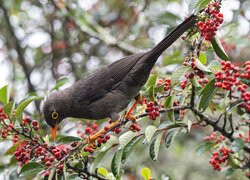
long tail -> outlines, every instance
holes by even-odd
[[[142,58],[146,61],[151,61],[149,60],[156,61],[158,57],[171,45],[186,31],[190,28],[195,25],[196,21],[196,16],[194,15],[192,15],[183,22],[179,25],[168,35],[160,42],[147,53],[145,54],[147,55]],[[151,62],[154,63],[156,62]],[[157,58],[155,58],[156,56]]]

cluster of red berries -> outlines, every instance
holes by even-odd
[[[84,149],[85,152],[88,152],[92,154],[97,147],[101,147],[101,145],[106,143],[110,138],[111,136],[108,134],[102,134],[101,136],[97,138],[96,142],[98,143],[96,144],[93,142],[92,142],[88,145],[85,146]]]
[[[248,85],[245,84],[240,81],[240,77],[242,79],[249,79],[250,77],[250,61],[248,61],[244,64],[246,65],[245,68],[246,69],[245,73],[240,74],[239,71],[239,67],[235,67],[230,61],[224,62],[226,61],[221,61],[222,68],[221,66],[221,69],[223,70],[215,73],[216,79],[215,87],[216,86],[226,90],[230,90],[233,91],[235,87],[241,94],[241,98],[245,101],[240,106],[244,108],[249,112],[250,112],[250,92],[247,92]]]
[[[59,160],[68,153],[68,152],[72,147],[72,145],[63,145],[65,144],[55,146],[55,145],[48,146],[48,144],[44,142],[43,146],[37,146],[35,143],[31,142],[23,141],[15,151],[14,156],[18,162],[20,166],[21,166],[29,162],[30,162],[30,160],[34,158],[41,161],[41,163],[45,165],[47,168],[51,166],[55,161],[55,160]],[[59,164],[57,167],[57,171],[60,172],[63,170],[63,164]],[[50,172],[49,171],[45,171],[45,176],[49,176]]]
[[[27,116],[22,119],[22,124],[21,124],[23,127],[27,125],[27,124],[31,124],[33,129],[36,131],[40,130],[39,129],[39,124],[37,120],[32,120],[30,116]]]
[[[218,3],[219,2],[212,2],[212,3],[208,5],[208,6],[205,10],[206,14],[208,15],[209,19],[207,19],[203,22],[204,21],[199,21],[198,24],[198,26],[201,32],[203,37],[208,41],[211,41],[214,36],[216,35],[216,31],[217,31],[219,26],[223,23],[223,15],[224,14],[220,13],[220,7]]]
[[[211,162],[209,163],[213,166],[214,170],[216,170],[220,171],[221,169],[221,164],[225,162],[226,162],[226,161],[229,157],[229,153],[233,152],[232,151],[232,150],[223,146],[218,150],[220,151],[217,151],[213,152],[209,162]]]
[[[203,139],[206,141],[214,141],[215,144],[217,144],[223,141],[224,139],[225,141],[225,137],[223,135],[219,135],[219,137],[216,132],[211,133],[213,134],[204,137]]]
[[[156,120],[156,118],[160,115],[159,110],[159,106],[155,104],[155,103],[151,101],[152,102],[147,102],[146,107],[147,105],[146,111],[148,114],[150,119],[154,120],[152,121]]]
[[[83,133],[80,129],[78,131],[77,129],[77,134],[82,138],[84,138],[86,134],[87,135],[92,135],[98,132],[99,130],[98,124],[96,123],[91,123],[87,124],[87,126],[84,131]]]
[[[164,91],[169,91],[167,90],[171,89],[171,79],[170,78],[166,78],[164,82]],[[157,82],[157,86],[159,86],[163,85],[163,79],[159,79]]]
[[[205,85],[208,84],[209,80],[208,78],[204,78],[202,79],[198,79],[198,83],[201,85]]]
[[[139,125],[135,123],[134,123],[130,126],[130,130],[133,131],[140,131],[141,129]]]

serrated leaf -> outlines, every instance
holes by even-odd
[[[107,177],[108,171],[107,169],[102,167],[98,167],[97,172],[98,174],[104,177]]]
[[[30,176],[35,175],[42,171],[43,169],[44,171],[44,167],[39,163],[33,162],[29,163],[28,163],[24,165],[23,165],[20,171],[20,177]]]
[[[238,152],[243,149],[244,145],[244,141],[240,138],[236,138],[232,143],[231,148],[232,151],[236,153],[237,152]]]
[[[107,150],[113,146],[114,144],[118,143],[118,138],[115,136],[111,135],[110,138],[101,149],[100,151],[103,152],[107,151]]]
[[[163,134],[162,132],[160,133],[155,137],[150,145],[149,149],[149,153],[150,157],[153,161],[156,161],[157,160],[160,147],[161,137],[162,139]]]
[[[210,141],[205,141],[201,143],[196,149],[196,153],[199,157],[201,155],[212,148],[214,145],[214,143]]]
[[[145,86],[148,88],[152,86],[155,86],[156,84],[157,79],[157,75],[155,74],[151,74],[147,81]]]
[[[135,137],[124,147],[122,157],[122,163],[125,163],[129,155],[130,155],[137,144],[142,138],[144,136],[138,136],[136,137]]]
[[[0,103],[1,101],[4,105],[5,104],[9,102],[10,94],[10,90],[9,85],[5,85],[7,86],[3,86],[0,90]]]
[[[212,98],[217,91],[219,89],[214,85],[215,83],[215,79],[211,80],[202,90],[200,95],[201,97],[201,99],[199,103],[199,110],[205,111],[209,104]]]
[[[122,155],[123,151],[124,150],[120,149],[118,150],[117,150],[112,160],[111,165],[111,170],[113,174],[116,178],[119,177],[120,173],[121,165]]]
[[[21,102],[18,106],[16,112],[16,116],[18,119],[20,123],[22,119],[22,113],[25,108],[32,102],[36,100],[40,100],[44,98],[43,97],[33,96],[31,97],[29,97]]]
[[[62,143],[65,144],[73,142],[79,141],[82,139],[77,137],[71,136],[63,136],[65,137],[61,137],[58,141],[58,143]]]
[[[62,78],[58,80],[56,84],[51,90],[51,91],[56,90],[58,90],[60,87],[69,82],[70,81],[66,78]]]
[[[171,130],[170,130],[167,135],[165,141],[165,147],[168,148],[169,148],[173,139],[174,135],[176,131],[175,129]]]
[[[204,65],[206,65],[207,61],[206,55],[202,52],[201,51],[198,58],[200,62]]]
[[[144,179],[145,180],[149,180],[151,177],[151,172],[149,168],[145,167],[141,169],[141,174]]]
[[[127,144],[129,142],[132,140],[136,133],[132,132],[133,131],[129,131],[123,134],[119,137],[119,142],[121,146],[121,148],[124,148]]]
[[[218,57],[223,60],[229,60],[229,58],[224,49],[222,45],[221,44],[220,39],[219,41],[218,37],[215,36],[212,40],[211,42],[214,50]]]
[[[190,70],[190,67],[184,66],[180,66],[182,67],[178,67],[173,73],[171,77],[171,86],[173,87],[179,84],[180,83],[180,79],[184,77],[185,73],[189,70]]]
[[[8,116],[12,116],[15,106],[15,104],[12,100],[11,102],[9,102],[6,104],[5,105],[3,109],[3,110]]]
[[[197,68],[204,72],[209,73],[211,73],[211,71],[197,59],[196,58],[196,62],[195,60]]]

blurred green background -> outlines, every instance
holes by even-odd
[[[186,17],[190,14],[187,0],[157,0],[153,1],[145,0],[130,1],[126,0],[74,0],[70,1],[62,0],[51,1],[47,0],[1,0],[0,5],[0,85],[12,84],[11,98],[18,102],[30,94],[34,93],[45,97],[58,81],[65,83],[64,88],[81,78],[103,66],[112,62],[124,56],[148,49],[155,45],[159,41]],[[213,171],[209,163],[210,153],[199,156],[195,153],[195,149],[202,140],[212,129],[193,128],[189,135],[177,136],[169,149],[162,147],[158,161],[154,162],[149,159],[147,148],[140,144],[124,166],[126,177],[123,179],[139,179],[140,169],[145,166],[149,167],[152,171],[153,177],[164,179],[165,175],[169,175],[172,179],[189,180],[198,179],[202,180],[211,179],[226,179],[223,172]],[[218,33],[224,47],[231,59],[237,66],[250,59],[250,2],[246,0],[222,0],[222,12],[224,16],[224,22]],[[159,60],[154,71],[158,71],[163,74],[170,74],[177,65],[182,62],[186,51],[180,39],[166,51]],[[12,143],[4,140],[0,145],[0,179],[15,179],[16,175],[11,166],[7,166],[11,156],[4,156],[5,152]],[[42,119],[41,110],[42,104],[37,103],[28,106],[26,113],[34,115],[38,120]],[[76,135],[75,120],[66,128],[62,128],[61,132]],[[113,152],[109,152],[101,164],[109,169]],[[46,135],[49,131],[46,125],[42,124],[42,133]],[[209,61],[217,58],[214,54],[209,53]],[[229,179],[245,179],[235,174]]]

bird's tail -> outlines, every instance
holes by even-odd
[[[195,25],[196,21],[196,16],[194,15],[192,15],[189,17],[183,22],[179,25],[168,35],[160,42],[147,53],[145,59],[144,59],[145,61],[149,60],[155,60],[155,61],[158,60],[152,57],[159,57],[163,52],[164,51],[171,45],[186,31],[194,25]],[[154,63],[156,62],[152,62]]]

